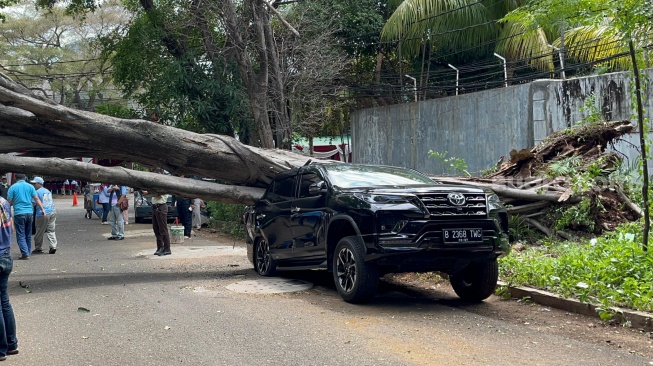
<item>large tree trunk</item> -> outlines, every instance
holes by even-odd
[[[237,62],[242,79],[245,84],[253,116],[257,127],[258,137],[258,145],[264,148],[274,148],[274,141],[268,115],[268,98],[269,76],[268,45],[266,41],[264,29],[269,23],[266,7],[261,0],[249,0],[243,2],[243,8],[251,13],[251,23],[246,24],[239,20],[233,0],[223,1],[223,20],[229,41],[235,46],[233,52],[229,53]],[[249,44],[249,29],[255,33],[251,36],[256,42],[253,46]],[[255,55],[257,62],[256,66],[250,58]]]
[[[225,185],[202,180],[185,178],[127,169],[122,167],[104,167],[99,165],[58,158],[37,158],[23,157],[0,154],[0,167],[12,171],[38,175],[45,175],[68,178],[91,182],[101,182],[115,184],[127,185],[136,189],[146,189],[151,192],[170,194],[175,194],[187,197],[199,198],[226,203],[234,203],[251,204],[260,198],[265,190],[261,188],[229,185]]]
[[[263,188],[267,187],[273,176],[292,167],[303,165],[308,158],[288,151],[272,149],[263,149],[247,146],[228,136],[199,134],[147,121],[123,119],[67,108],[34,94],[0,74],[0,153],[20,151],[22,156],[45,157],[93,157],[131,161],[154,167],[161,167],[174,174],[194,175],[218,180],[223,183]],[[25,170],[37,174],[54,174],[42,164],[28,168],[23,164]],[[9,164],[5,158],[0,163],[0,171],[18,171],[16,165]],[[120,183],[139,187],[142,182],[130,178]],[[86,177],[87,172],[82,170],[77,177]],[[67,170],[67,174],[73,177],[73,170]],[[236,201],[247,201],[237,197]]]

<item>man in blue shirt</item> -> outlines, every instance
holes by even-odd
[[[34,187],[25,180],[25,174],[19,173],[15,173],[16,182],[9,189],[7,197],[9,202],[14,208],[14,225],[16,232],[17,242],[21,252],[19,259],[27,260],[31,254],[31,236],[33,217],[33,201],[39,206],[41,212],[45,214],[45,210],[38,196]]]
[[[13,309],[10,303],[8,291],[8,278],[13,269],[13,260],[10,253],[10,248],[12,237],[12,216],[10,203],[0,196],[0,361],[6,360],[6,355],[14,355],[19,353],[16,332],[16,324]]]
[[[55,231],[56,223],[56,212],[51,192],[43,186],[45,181],[40,177],[36,177],[30,182],[33,183],[37,194],[42,203],[45,210],[45,215],[43,212],[37,211],[35,219],[36,223],[36,232],[34,238],[34,249],[31,253],[43,253],[42,249],[44,234],[46,235],[49,243],[49,254],[56,254],[57,242]]]
[[[108,218],[111,225],[111,236],[108,240],[124,240],[124,220],[122,212],[118,204],[127,198],[127,191],[126,186],[110,185],[102,192],[108,199],[110,206],[109,214]]]

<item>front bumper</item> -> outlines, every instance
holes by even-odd
[[[447,263],[462,261],[462,262],[477,261],[492,259],[508,254],[510,250],[510,246],[507,233],[502,231],[499,223],[494,218],[468,221],[459,220],[453,221],[433,221],[425,220],[411,221],[401,232],[380,234],[362,235],[367,247],[367,260],[375,260],[381,265],[389,265],[400,266],[410,262],[413,265],[404,265],[411,270],[419,271],[426,270],[442,270],[441,267],[447,267]],[[445,243],[443,239],[443,229],[469,229],[472,228],[482,229],[484,240],[478,242],[462,243]]]

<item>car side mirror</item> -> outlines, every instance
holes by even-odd
[[[314,183],[309,186],[309,194],[312,196],[317,196],[323,193],[326,193],[327,191],[326,185],[324,181],[319,181],[321,182]]]

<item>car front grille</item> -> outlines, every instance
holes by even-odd
[[[417,195],[428,210],[431,216],[440,217],[481,217],[487,215],[487,204],[485,195],[476,193],[463,193],[464,199],[464,203],[456,205],[449,197],[449,192],[444,193],[423,193]]]

